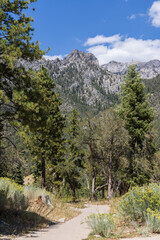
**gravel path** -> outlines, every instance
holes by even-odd
[[[29,239],[36,240],[81,240],[87,238],[88,235],[91,231],[88,227],[85,221],[86,217],[93,213],[109,213],[109,206],[107,205],[87,205],[87,207],[86,208],[81,210],[82,213],[78,216],[72,219],[65,223],[61,223],[48,228],[48,229],[41,230],[32,234],[27,235],[22,237],[16,238],[16,240],[25,240]]]

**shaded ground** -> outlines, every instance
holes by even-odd
[[[0,212],[0,237],[4,236],[3,235],[7,236],[12,235],[17,235],[21,233],[28,232],[34,230],[38,228],[44,227],[48,225],[50,221],[43,217],[35,213],[27,211],[14,211],[6,210]]]

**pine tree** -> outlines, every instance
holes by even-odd
[[[34,21],[32,17],[28,17],[24,14],[24,10],[28,9],[30,3],[38,1],[36,0],[12,0],[14,1],[8,0],[1,0],[0,3],[0,71],[0,77],[4,76],[11,80],[12,75],[14,72],[15,64],[19,58],[20,59],[32,60],[41,58],[41,57],[44,52],[40,50],[38,41],[35,43],[31,42],[32,35],[33,29],[30,23]]]
[[[125,121],[125,127],[128,131],[130,137],[129,144],[130,148],[129,150],[129,154],[128,158],[130,163],[129,169],[129,173],[131,176],[131,178],[136,177],[138,173],[136,173],[135,168],[137,158],[142,157],[149,157],[149,156],[145,156],[144,152],[148,154],[148,151],[144,150],[145,145],[146,141],[146,135],[151,131],[152,127],[152,122],[154,118],[153,111],[149,104],[148,97],[144,91],[145,87],[141,80],[138,71],[137,73],[133,64],[129,69],[124,79],[124,83],[122,84],[121,91],[121,104],[119,108],[119,112],[121,116]],[[154,152],[154,148],[151,141],[150,145],[152,149],[149,154],[150,155]],[[144,171],[141,168],[140,171]]]
[[[31,77],[25,80],[29,80],[28,88],[15,90],[13,98],[18,110],[16,116],[17,121],[15,123],[20,132],[20,134],[24,140],[34,158],[35,161],[41,161],[42,173],[42,187],[45,187],[46,171],[46,166],[51,168],[60,160],[63,153],[63,129],[65,125],[65,120],[61,113],[59,108],[61,104],[60,100],[58,96],[54,91],[55,85],[52,80],[49,76],[46,69],[42,68],[39,72],[36,73],[30,70]]]
[[[153,114],[153,110],[149,105],[148,97],[146,96],[144,91],[145,87],[141,80],[138,73],[135,71],[135,67],[133,64],[129,69],[127,75],[125,76],[124,83],[122,86],[121,91],[121,106],[120,111],[121,115],[125,121],[126,125],[126,129],[127,129],[131,138],[132,146],[133,150],[134,149],[136,144],[140,147],[142,147],[143,142],[145,138],[145,134],[150,130],[152,126],[152,122],[154,118]]]
[[[22,76],[21,83],[22,83],[23,76],[25,73],[25,69],[17,65],[17,61],[20,59],[31,60],[40,59],[45,52],[40,50],[38,41],[35,43],[31,42],[33,29],[31,25],[33,21],[33,17],[28,17],[24,14],[24,10],[26,10],[31,2],[35,2],[37,0],[32,0],[28,1],[24,0],[4,0],[0,2],[0,81],[0,89],[3,90],[9,99],[12,100],[13,87],[14,88],[19,85],[19,76]]]
[[[38,41],[35,43],[31,41],[32,37],[33,29],[31,25],[33,21],[33,17],[27,17],[24,12],[28,8],[30,3],[37,1],[35,0],[1,0],[0,3],[0,109],[1,113],[0,120],[0,124],[1,126],[6,119],[8,121],[13,119],[16,111],[13,100],[13,90],[17,88],[22,88],[26,87],[25,76],[27,72],[22,66],[18,65],[18,61],[23,59],[31,61],[35,59],[40,59],[45,52],[40,50]],[[2,100],[7,98],[7,103]],[[3,93],[3,98],[1,97]]]
[[[30,3],[36,2],[36,0],[1,0],[0,3],[0,154],[5,151],[7,152],[7,147],[12,143],[11,138],[5,136],[6,132],[9,133],[12,128],[12,124],[15,120],[15,115],[17,110],[18,110],[13,98],[13,92],[17,90],[24,89],[29,89],[30,81],[27,80],[31,78],[31,73],[24,68],[21,63],[22,60],[32,61],[36,59],[40,59],[44,54],[45,52],[40,49],[38,41],[33,43],[32,38],[34,29],[32,27],[33,18],[25,15],[25,11],[30,7]],[[8,126],[8,128],[4,131],[4,126]]]

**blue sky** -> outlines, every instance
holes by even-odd
[[[65,56],[75,49],[82,51],[93,53],[98,59],[100,64],[104,64],[112,60],[125,62],[132,61],[147,61],[153,59],[160,59],[160,0],[156,1],[150,0],[38,0],[37,2],[30,5],[29,14],[33,16],[34,20],[33,27],[35,28],[33,40],[39,40],[41,48],[46,50],[49,46],[51,50],[46,54],[50,56],[58,56],[63,58]],[[35,12],[31,11],[32,7],[35,7]]]

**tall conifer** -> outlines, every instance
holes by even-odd
[[[42,68],[39,72],[35,73],[31,70],[30,71],[31,76],[28,88],[16,90],[14,92],[14,98],[13,98],[18,110],[16,116],[17,119],[16,124],[19,130],[21,135],[29,149],[31,153],[34,157],[35,161],[41,161],[42,173],[42,187],[45,187],[45,179],[46,167],[49,165],[51,167],[57,163],[60,159],[62,155],[63,151],[63,129],[65,125],[65,120],[61,113],[59,108],[61,104],[60,100],[58,96],[54,91],[55,85],[50,77],[49,77],[46,69]]]
[[[151,131],[152,127],[152,122],[154,118],[153,110],[150,106],[147,96],[144,91],[145,87],[140,77],[138,72],[136,72],[134,65],[131,65],[128,70],[121,88],[121,104],[119,110],[120,114],[125,121],[125,127],[128,131],[130,137],[129,144],[130,147],[128,156],[129,162],[129,173],[132,179],[134,175],[135,179],[138,173],[143,172],[144,169],[140,169],[140,170],[136,172],[137,159],[142,160],[142,158],[150,157],[154,151],[154,148],[151,140],[147,141],[146,135]],[[146,149],[146,145],[149,149],[153,149],[149,153]],[[150,146],[147,145],[150,144]]]

